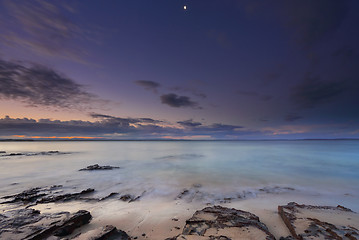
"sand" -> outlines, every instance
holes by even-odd
[[[129,235],[138,239],[162,239],[175,236],[181,233],[187,219],[191,218],[195,211],[208,206],[209,205],[198,201],[187,202],[182,199],[174,200],[170,200],[167,198],[144,198],[139,201],[128,203],[113,199],[95,203],[74,201],[65,203],[54,203],[37,205],[33,207],[44,213],[49,212],[69,211],[72,212],[82,209],[90,211],[93,217],[92,221],[81,229],[81,232],[90,231],[109,224],[114,226],[128,233]],[[239,209],[250,212],[258,216],[261,222],[265,224],[273,235],[278,239],[282,236],[290,236],[289,231],[278,214],[277,209],[278,205],[285,205],[289,202],[295,201],[302,204],[323,205],[337,205],[328,203],[336,200],[332,199],[329,201],[321,196],[304,196],[300,194],[267,194],[248,199],[236,200],[229,203],[220,204],[221,206]],[[320,219],[330,221],[335,218],[335,223],[340,223],[344,221],[341,216],[328,214],[322,216]],[[346,219],[349,224],[354,227],[359,228],[359,219],[358,214],[353,214],[350,220]],[[72,234],[74,236],[78,233],[79,229]],[[304,214],[316,214],[315,212]]]

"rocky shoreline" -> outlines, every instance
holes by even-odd
[[[59,188],[57,186],[46,189],[40,188],[31,189],[18,194],[1,197],[6,200],[0,204],[7,206],[9,210],[2,210],[0,217],[0,239],[26,239],[30,240],[41,239],[117,239],[137,239],[138,237],[131,237],[125,232],[111,225],[107,225],[90,231],[82,231],[84,225],[88,224],[92,218],[91,213],[85,209],[72,213],[65,211],[54,213],[43,213],[32,208],[38,204],[79,200],[92,201],[102,201],[107,199],[98,199],[86,198],[85,196],[92,193],[95,189],[89,189],[71,194],[53,195],[44,192]],[[276,239],[265,224],[260,221],[259,217],[252,213],[237,209],[214,205],[195,212],[192,217],[186,220],[181,233],[175,236],[162,236],[167,240],[181,240],[206,239],[210,240],[251,239],[262,239],[271,240]],[[351,219],[359,219],[358,214],[344,207],[302,205],[293,202],[278,207],[278,213],[290,232],[290,236],[283,236],[279,239],[359,239],[359,230],[351,223]],[[347,221],[340,221],[334,218],[343,218]],[[178,222],[177,217],[171,220]],[[147,239],[145,232],[142,237]],[[328,220],[327,214],[331,214]],[[72,234],[76,229],[76,235]],[[129,203],[131,200],[126,199]]]
[[[141,236],[132,236],[121,229],[120,225],[115,224],[111,225],[105,224],[92,230],[85,227],[95,219],[89,210],[78,209],[72,212],[64,211],[50,213],[39,211],[34,207],[49,204],[60,204],[68,202],[76,202],[97,203],[111,200],[115,201],[119,200],[125,204],[135,202],[141,202],[142,198],[146,193],[145,191],[138,196],[127,193],[112,192],[106,196],[99,198],[93,197],[95,189],[89,188],[75,192],[69,192],[61,185],[52,185],[54,186],[32,188],[19,193],[0,197],[0,239],[25,239],[29,240],[42,239],[56,240],[61,239],[73,239],[77,240],[86,239],[117,239],[121,240],[136,239],[151,239],[149,232],[143,232]],[[247,211],[208,203],[206,207],[201,210],[194,211],[193,216],[179,221],[178,216],[174,216],[167,221],[176,223],[175,234],[164,236],[160,239],[173,240],[191,240],[195,239],[202,240],[261,239],[272,240],[277,238],[271,232],[268,224],[264,224],[257,215]],[[351,210],[339,205],[337,207],[329,206],[302,205],[291,201],[286,205],[279,205],[277,213],[290,235],[277,237],[282,240],[297,239],[359,239],[359,215]],[[204,193],[200,191],[201,185],[195,183],[193,186],[180,192],[173,201],[189,202],[202,198]],[[120,167],[106,166],[101,166],[93,164],[79,171],[96,171],[117,169]],[[276,193],[284,191],[294,191],[294,189],[274,187],[259,189],[258,192],[271,193]],[[224,198],[218,201],[219,205],[245,198],[245,194],[234,198]]]

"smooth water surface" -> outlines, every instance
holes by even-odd
[[[136,194],[146,193],[150,197],[173,197],[184,189],[193,186],[202,186],[202,191],[209,193],[211,197],[234,194],[244,191],[257,191],[262,188],[270,187],[293,188],[299,191],[316,192],[326,194],[332,193],[355,196],[359,196],[359,141],[351,140],[327,140],[321,141],[311,140],[309,141],[67,141],[31,142],[0,142],[0,151],[6,151],[6,154],[15,153],[37,153],[56,150],[63,154],[23,156],[6,156],[0,153],[0,183],[1,195],[18,192],[32,187],[56,185],[60,184],[69,189],[76,189],[95,188],[98,195],[103,196],[111,192],[126,192]],[[96,163],[103,165],[121,166],[120,169],[101,171],[77,171],[80,169]]]

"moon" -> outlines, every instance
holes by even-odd
[[[187,6],[185,4],[183,7],[184,10],[187,10]]]

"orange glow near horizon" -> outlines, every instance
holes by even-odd
[[[21,138],[38,139],[103,139],[103,137],[94,137],[78,136],[65,136],[61,137],[57,136],[51,136],[47,137],[43,136],[34,136],[18,135],[13,135],[10,137]]]

